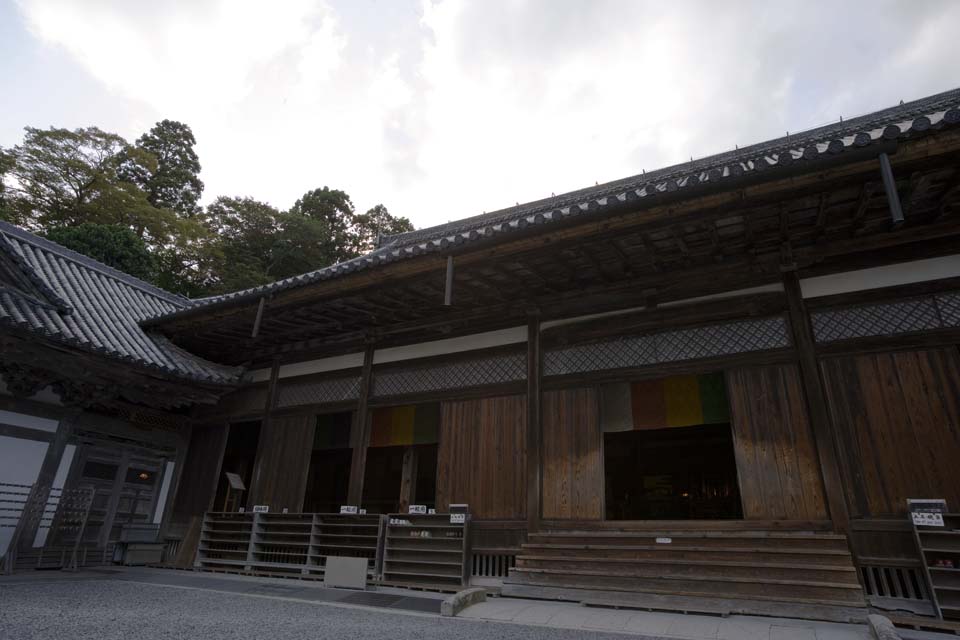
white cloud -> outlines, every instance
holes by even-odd
[[[828,3],[672,3],[602,0],[423,1],[421,5],[357,4],[350,0],[292,0],[274,3],[215,0],[142,3],[119,0],[19,0],[34,35],[64,49],[118,96],[139,104],[136,122],[104,124],[132,137],[162,117],[186,121],[196,132],[208,197],[246,193],[286,208],[307,189],[327,185],[347,190],[361,210],[379,202],[425,226],[628,175],[753,142],[960,84],[949,62],[960,54],[960,45],[949,27],[960,20],[960,5],[948,1]]]

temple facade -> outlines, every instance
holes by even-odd
[[[498,585],[506,594],[639,606],[852,619],[875,607],[950,618],[960,616],[956,577],[960,552],[960,472],[960,95],[956,90],[760,144],[379,241],[368,255],[262,287],[195,301],[174,296],[9,225],[0,225],[0,375],[0,482],[21,487],[23,505],[42,505],[52,516],[24,516],[0,532],[0,550],[16,548],[20,563],[51,561],[68,541],[76,562],[117,562],[145,530],[162,550],[155,563],[229,571],[322,575],[323,556],[367,554],[374,581],[453,588],[469,582]],[[71,538],[56,517],[58,497],[83,490],[93,495],[80,541]],[[945,500],[943,531],[912,525],[910,500]]]

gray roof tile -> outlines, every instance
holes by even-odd
[[[540,226],[575,217],[607,212],[626,205],[634,206],[650,199],[654,204],[658,196],[700,186],[723,185],[723,181],[806,163],[812,163],[884,141],[903,140],[927,134],[932,130],[960,124],[960,88],[851,119],[662,169],[540,200],[420,230],[383,238],[379,247],[367,255],[310,272],[246,290],[194,300],[187,306],[149,318],[149,323],[202,312],[208,308],[237,304],[288,289],[427,253],[447,250],[451,244],[462,244],[512,233],[530,226]]]
[[[0,288],[0,326],[14,327],[48,339],[129,363],[155,372],[206,383],[227,384],[237,382],[243,370],[210,362],[184,351],[162,336],[145,331],[139,324],[146,318],[174,312],[187,306],[189,301],[0,220],[0,248],[37,287],[47,301],[12,288]]]

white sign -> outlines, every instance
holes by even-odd
[[[361,515],[365,515],[367,512],[368,511],[364,508],[360,508],[359,510],[359,514]]]
[[[943,515],[947,510],[946,505],[946,501],[942,499],[908,499],[907,502],[912,521],[915,526],[923,526],[944,527]]]
[[[287,514],[288,512],[288,508],[283,508],[282,511],[283,514]]]
[[[434,508],[430,508],[428,511],[429,516],[430,515],[432,515],[436,514],[436,510]]]
[[[427,509],[426,505],[417,505],[411,504],[408,508],[408,514],[427,514]]]
[[[450,513],[450,524],[464,524],[466,515],[465,513]]]
[[[671,544],[672,542],[672,538],[666,537],[660,537],[656,538],[656,543],[659,544]]]
[[[241,506],[240,508],[239,506],[239,513],[243,513],[245,512],[245,508]]]
[[[930,526],[945,527],[942,513],[920,512],[911,513],[913,524],[917,526]]]
[[[340,514],[344,514],[355,515],[358,513],[358,507],[351,505],[341,505],[340,510]]]
[[[253,513],[268,513],[269,511],[269,505],[254,505],[252,509]]]

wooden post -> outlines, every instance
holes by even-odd
[[[372,379],[372,366],[375,349],[373,343],[368,343],[365,351],[358,400],[352,423],[351,434],[352,457],[349,481],[347,502],[351,505],[360,506],[362,499],[366,457],[370,434],[370,423],[368,415],[368,401]]]
[[[541,518],[541,495],[542,491],[541,464],[541,366],[540,318],[538,313],[532,313],[528,321],[527,350],[527,436],[526,440],[527,456],[527,519],[528,533],[539,530]]]
[[[277,389],[279,382],[279,371],[280,365],[279,358],[274,358],[266,396],[263,416],[260,426],[260,436],[268,432],[273,409],[276,404]],[[264,469],[265,463],[261,456],[263,442],[261,440],[258,444],[251,477],[250,488],[260,485],[260,475],[264,473],[279,473],[280,469]],[[211,498],[210,504],[207,510],[212,510],[215,506],[213,502],[219,486],[223,469],[219,469],[214,487],[214,494]],[[252,508],[258,492],[250,490],[247,494],[247,509]],[[227,439],[231,428],[228,423],[227,428]],[[221,455],[221,464],[225,453]]]
[[[407,512],[410,504],[415,504],[416,498],[416,488],[418,457],[417,449],[413,446],[408,446],[404,452],[402,467],[401,486],[400,493],[399,510],[402,514]]]
[[[810,422],[813,431],[829,513],[836,530],[847,531],[849,515],[838,464],[837,450],[830,416],[827,406],[823,383],[815,348],[815,341],[808,313],[803,300],[798,277],[795,271],[784,273],[783,279],[788,305],[788,312],[801,372]]]
[[[882,179],[888,203],[892,223],[894,227],[898,227],[904,223],[904,217],[895,179],[893,175],[892,169],[888,155],[882,152],[879,157]]]

